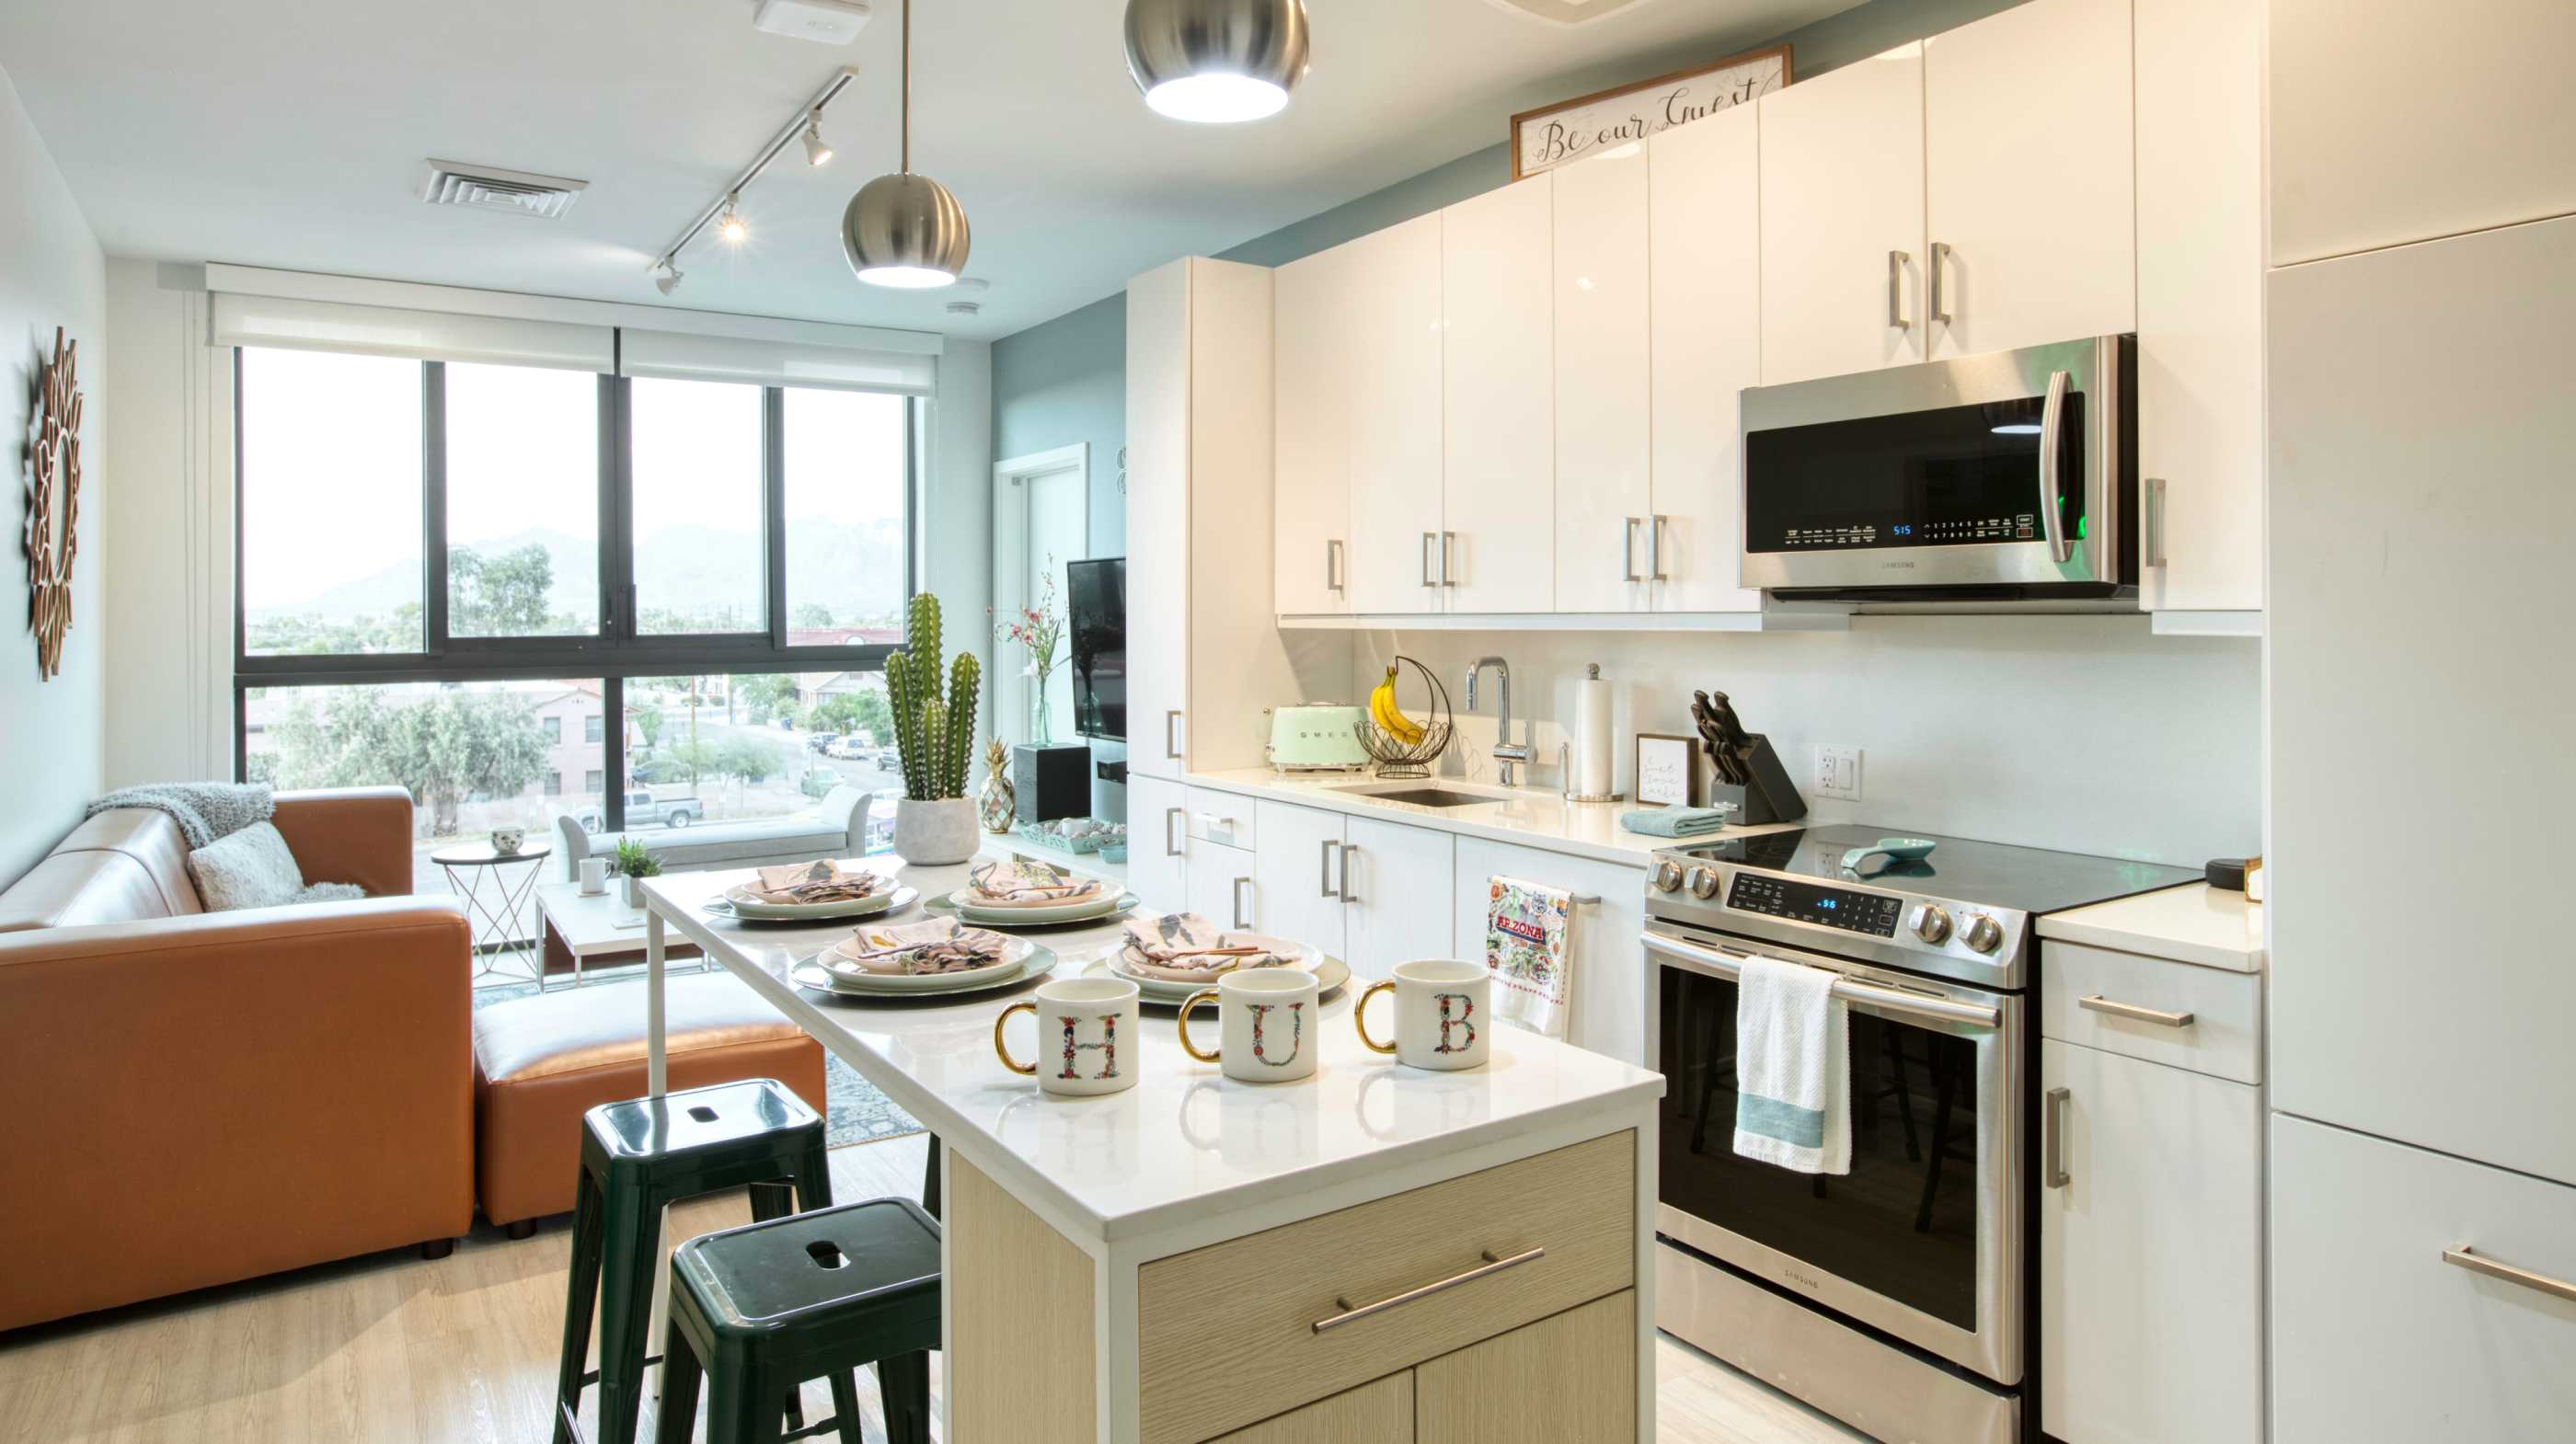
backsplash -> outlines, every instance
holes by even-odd
[[[1819,821],[1848,821],[2190,866],[2256,851],[2260,834],[2260,645],[2240,639],[2153,637],[2144,618],[2028,615],[1987,617],[1862,617],[1848,633],[1373,632],[1359,636],[1351,698],[1363,698],[1395,651],[1431,667],[1463,710],[1465,670],[1478,656],[1501,655],[1513,669],[1515,732],[1533,718],[1540,766],[1519,780],[1557,787],[1556,749],[1573,714],[1574,684],[1595,661],[1613,684],[1618,788],[1631,789],[1634,732],[1694,735],[1688,707],[1693,689],[1729,692],[1748,729],[1768,735]],[[1458,717],[1461,742],[1440,763],[1445,776],[1493,782],[1496,726],[1490,689],[1480,712]],[[1862,801],[1819,799],[1812,790],[1813,752],[1818,743],[1862,748]],[[1418,716],[1418,680],[1409,674],[1402,701]]]

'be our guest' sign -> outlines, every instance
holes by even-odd
[[[1790,46],[1781,45],[1730,57],[1712,64],[1521,113],[1512,117],[1514,179],[1522,179],[1589,156],[1643,141],[1654,134],[1754,100],[1791,82]]]

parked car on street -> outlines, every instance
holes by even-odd
[[[854,735],[835,739],[827,750],[827,754],[835,759],[855,761],[865,760],[873,755],[874,749]]]
[[[704,818],[704,804],[694,796],[656,797],[644,789],[630,789],[625,796],[625,823],[630,828],[659,824],[671,828],[682,828]],[[603,809],[594,806],[577,815],[586,830],[594,833],[606,830],[606,822]]]
[[[838,733],[818,732],[808,736],[805,743],[811,751],[820,754],[826,753],[839,739]]]

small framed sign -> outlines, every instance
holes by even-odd
[[[1642,142],[1654,134],[1754,100],[1792,82],[1791,47],[1784,44],[1725,58],[1710,64],[1515,114],[1511,120],[1513,177],[1516,181],[1591,155]]]
[[[1656,806],[1700,806],[1706,799],[1699,738],[1641,733],[1635,737],[1634,794],[1638,804]]]

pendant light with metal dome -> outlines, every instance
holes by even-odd
[[[1129,71],[1151,109],[1171,118],[1200,123],[1232,123],[1264,118],[1286,107],[1291,89],[1305,76],[1309,61],[1309,26],[1304,0],[1128,0],[1123,26]]]
[[[948,189],[931,178],[913,173],[909,161],[911,86],[909,68],[910,0],[903,0],[902,22],[900,170],[874,179],[859,190],[845,209],[841,233],[846,258],[860,281],[900,289],[926,289],[951,285],[965,269],[971,234],[962,206]]]

